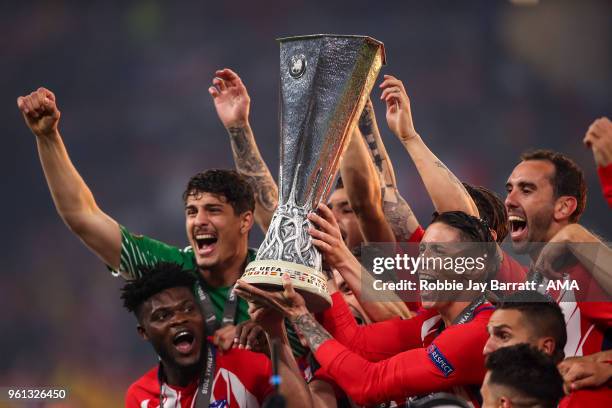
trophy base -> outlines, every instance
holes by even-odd
[[[247,266],[241,279],[248,283],[266,290],[277,291],[283,291],[282,275],[288,273],[291,278],[291,282],[294,288],[303,296],[309,311],[313,312],[318,312],[330,307],[332,303],[331,298],[327,290],[327,281],[319,272],[314,269],[307,266],[291,262],[279,260],[259,260],[250,262]]]

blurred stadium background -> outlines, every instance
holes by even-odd
[[[61,130],[71,157],[103,209],[128,228],[180,246],[186,245],[181,194],[188,178],[200,169],[233,166],[228,137],[217,118],[207,90],[215,70],[227,66],[241,74],[252,99],[251,121],[263,156],[276,177],[278,170],[278,47],[274,38],[311,33],[366,34],[385,42],[389,64],[382,71],[402,78],[411,98],[416,127],[432,149],[465,181],[490,187],[503,195],[505,181],[523,149],[549,147],[571,155],[586,171],[590,191],[583,223],[610,241],[612,224],[598,184],[592,154],[581,145],[586,129],[596,117],[612,114],[612,2],[608,1],[390,1],[287,1],[175,2],[165,1],[81,2],[56,0],[35,2],[3,2],[0,6],[0,64],[2,143],[0,166],[2,182],[2,262],[0,290],[0,386],[53,385],[69,389],[70,400],[52,406],[81,407],[120,406],[127,386],[157,361],[150,348],[136,336],[135,320],[122,309],[118,296],[121,283],[68,231],[55,212],[37,157],[34,138],[25,127],[14,99],[43,85],[55,91],[62,114]],[[387,128],[377,89],[373,97],[385,143],[392,156],[401,190],[426,226],[433,208],[408,157]],[[262,234],[255,230],[251,238],[254,247],[262,240]]]

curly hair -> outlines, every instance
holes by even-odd
[[[462,183],[477,206],[480,216],[497,234],[497,242],[502,243],[508,233],[508,215],[503,201],[499,195],[491,190],[481,186],[475,186],[465,182]]]
[[[242,214],[245,212],[255,210],[255,198],[254,191],[247,178],[241,175],[236,170],[218,169],[211,169],[204,172],[201,172],[191,177],[183,194],[183,200],[186,204],[188,197],[197,196],[203,193],[209,193],[225,197],[234,210],[235,214]]]
[[[160,262],[152,266],[143,266],[139,268],[140,277],[127,283],[122,289],[121,298],[126,309],[140,318],[141,307],[149,298],[169,288],[182,287],[186,287],[192,290],[198,278],[191,272],[183,270],[181,266],[174,263]]]

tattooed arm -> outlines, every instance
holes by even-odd
[[[419,223],[408,203],[403,198],[398,190],[393,166],[381,138],[379,128],[378,128],[372,101],[369,99],[364,109],[359,121],[359,128],[365,141],[379,179],[382,199],[383,210],[385,218],[392,229],[397,242],[407,242],[418,227]]]
[[[385,74],[385,79],[380,86],[383,90],[381,97],[386,103],[387,107],[386,117],[390,129],[399,139],[411,157],[421,177],[437,212],[454,211],[462,211],[468,214],[478,216],[478,211],[475,204],[460,181],[455,176],[429,149],[415,130],[413,124],[409,99],[402,82],[394,77]]]
[[[317,213],[309,213],[308,218],[316,228],[308,230],[313,238],[313,243],[321,252],[328,266],[336,270],[342,278],[370,319],[374,322],[383,321],[397,317],[410,318],[412,313],[397,294],[391,291],[374,292],[374,278],[359,262],[348,249],[343,240],[336,220],[331,210],[325,205],[319,204]],[[376,301],[364,301],[364,299],[376,299]]]
[[[358,129],[355,129],[341,160],[340,171],[350,206],[356,215],[360,230],[366,242],[394,242],[395,238],[393,232],[384,215],[381,197],[380,182],[374,164],[370,158],[363,139]]]
[[[229,127],[228,129],[235,164],[238,172],[249,179],[255,193],[256,206],[254,215],[256,221],[263,231],[266,232],[269,226],[274,211],[277,205],[278,193],[278,188],[267,166],[263,160],[258,149],[250,126],[248,125],[240,127]]]
[[[394,319],[379,323],[357,326],[356,322],[342,296],[338,292],[334,293],[332,298],[334,302],[332,309],[324,312],[321,316],[325,327],[311,317],[309,311],[306,307],[304,299],[291,284],[291,280],[286,273],[282,276],[283,284],[283,291],[271,291],[262,289],[238,279],[235,289],[235,293],[247,300],[251,304],[256,304],[262,309],[274,309],[290,320],[294,325],[306,338],[312,350],[316,351],[326,342],[333,339],[332,333],[338,336],[337,340],[368,360],[379,361],[393,355],[411,348],[420,347],[422,343],[421,333],[422,315],[420,319]],[[390,331],[396,334],[389,336]],[[430,314],[423,314],[428,318]]]
[[[270,357],[274,354],[273,348],[276,346],[279,374],[282,380],[278,391],[285,397],[287,407],[295,407],[304,408],[313,406],[311,393],[293,356],[288,338],[283,315],[277,310],[265,307],[257,303],[249,302],[249,314],[252,322],[265,332],[266,341]],[[251,339],[254,343],[259,342],[253,338],[245,340],[247,349],[250,348]],[[251,334],[246,337],[250,338]]]
[[[252,186],[255,193],[255,220],[264,232],[266,232],[277,204],[278,190],[275,182],[257,147],[253,133],[248,120],[250,104],[250,98],[244,85],[238,75],[229,69],[216,71],[216,76],[213,80],[213,86],[209,87],[209,92],[213,98],[217,114],[229,133],[233,156],[237,171],[248,179]]]
[[[311,313],[305,313],[294,318],[292,321],[295,326],[304,337],[308,343],[310,348],[313,352],[317,351],[321,344],[332,338],[330,334],[317,321]]]
[[[263,313],[270,314],[266,309],[273,309],[289,319],[306,338],[313,352],[319,348],[321,344],[333,337],[314,319],[307,308],[304,299],[299,293],[295,291],[288,274],[282,274],[283,292],[273,291],[266,291],[240,280],[238,280],[234,290],[236,294],[242,297],[256,307],[250,307],[251,317],[257,319],[253,309],[259,309]]]

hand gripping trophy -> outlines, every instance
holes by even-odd
[[[322,256],[312,244],[308,229],[311,224],[307,216],[328,194],[339,164],[339,159],[346,141],[356,123],[374,84],[381,67],[385,62],[384,48],[381,42],[364,36],[312,35],[280,39],[281,119],[281,135],[279,181],[279,202],[264,240],[258,251],[256,260],[248,264],[242,279],[251,284],[270,289],[282,289],[282,275],[288,273],[295,288],[304,296],[309,310],[318,312],[332,304],[327,290],[326,279],[322,272]]]

